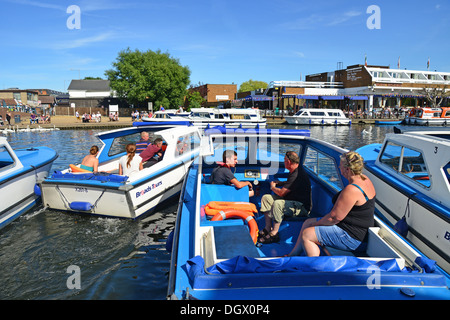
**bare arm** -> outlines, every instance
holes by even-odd
[[[249,189],[252,190],[252,186],[251,182],[245,181],[239,181],[235,178],[230,181],[236,188],[240,189],[246,186],[249,186]]]

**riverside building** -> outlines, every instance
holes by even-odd
[[[428,106],[425,91],[437,88],[443,92],[448,92],[450,88],[450,73],[446,72],[393,69],[387,66],[370,66],[358,64],[333,71],[307,75],[304,81],[271,81],[263,96],[271,98],[273,106],[285,112],[294,111],[300,107],[334,107],[349,111],[365,113],[367,114],[377,110],[382,110],[386,108],[397,109],[404,107]],[[446,101],[441,105],[445,105]]]

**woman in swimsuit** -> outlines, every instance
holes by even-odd
[[[306,220],[303,224],[295,246],[289,256],[299,255],[303,248],[307,256],[320,256],[320,251],[319,245],[323,245],[328,246],[342,250],[354,251],[364,250],[367,243],[367,238],[368,228],[374,226],[375,189],[372,183],[366,176],[362,175],[363,165],[363,159],[357,152],[349,152],[342,155],[339,167],[343,175],[350,183],[333,198],[333,208],[328,214],[321,218],[313,218]]]
[[[96,156],[98,155],[99,149],[96,145],[95,145],[90,148],[90,154],[84,157],[83,161],[81,163],[80,168],[91,171],[92,172],[98,172],[98,166],[99,162]]]

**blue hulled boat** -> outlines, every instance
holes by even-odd
[[[13,150],[7,141],[6,137],[0,137],[0,192],[1,196],[0,207],[0,228],[5,226],[21,215],[29,210],[42,199],[39,187],[37,185],[38,181],[45,178],[48,174],[53,163],[58,157],[57,153],[53,149],[46,147],[35,147],[24,149]]]
[[[216,221],[205,214],[205,207],[213,201],[252,203],[259,208],[262,195],[270,192],[269,181],[287,179],[288,173],[283,164],[284,155],[288,151],[296,151],[310,178],[312,187],[312,208],[309,217],[319,217],[328,213],[332,207],[331,198],[348,183],[338,169],[339,157],[345,150],[310,137],[308,131],[301,130],[210,129],[205,132],[208,144],[203,146],[201,155],[190,168],[183,185],[171,247],[172,252],[168,292],[168,299],[232,300],[317,299],[450,299],[449,276],[407,242],[376,216],[376,224],[369,232],[368,248],[364,253],[358,254],[324,248],[321,257],[285,257],[295,245],[304,218],[284,219],[280,229],[280,242],[256,246],[254,241],[255,225],[261,230],[264,225],[264,216],[256,214],[253,218],[243,215],[239,218]],[[234,149],[238,155],[238,163],[234,175],[239,181],[253,181],[256,196],[249,198],[248,188],[237,189],[232,186],[209,184],[209,177],[225,149]]]

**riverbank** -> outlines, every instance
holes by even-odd
[[[13,118],[11,120],[12,126],[19,129],[32,128],[42,127],[43,128],[57,128],[66,130],[87,129],[110,129],[127,127],[132,126],[132,122],[131,117],[122,117],[117,121],[111,121],[107,118],[103,117],[101,122],[92,121],[88,123],[84,123],[73,116],[53,116],[51,119],[51,123],[39,124],[30,124],[28,120],[23,120],[19,123],[15,123]],[[267,117],[267,125],[276,125],[287,124],[284,118],[277,116]],[[352,124],[375,124],[375,120],[383,120],[381,119],[352,119]],[[4,125],[3,128],[8,128],[8,125]]]

